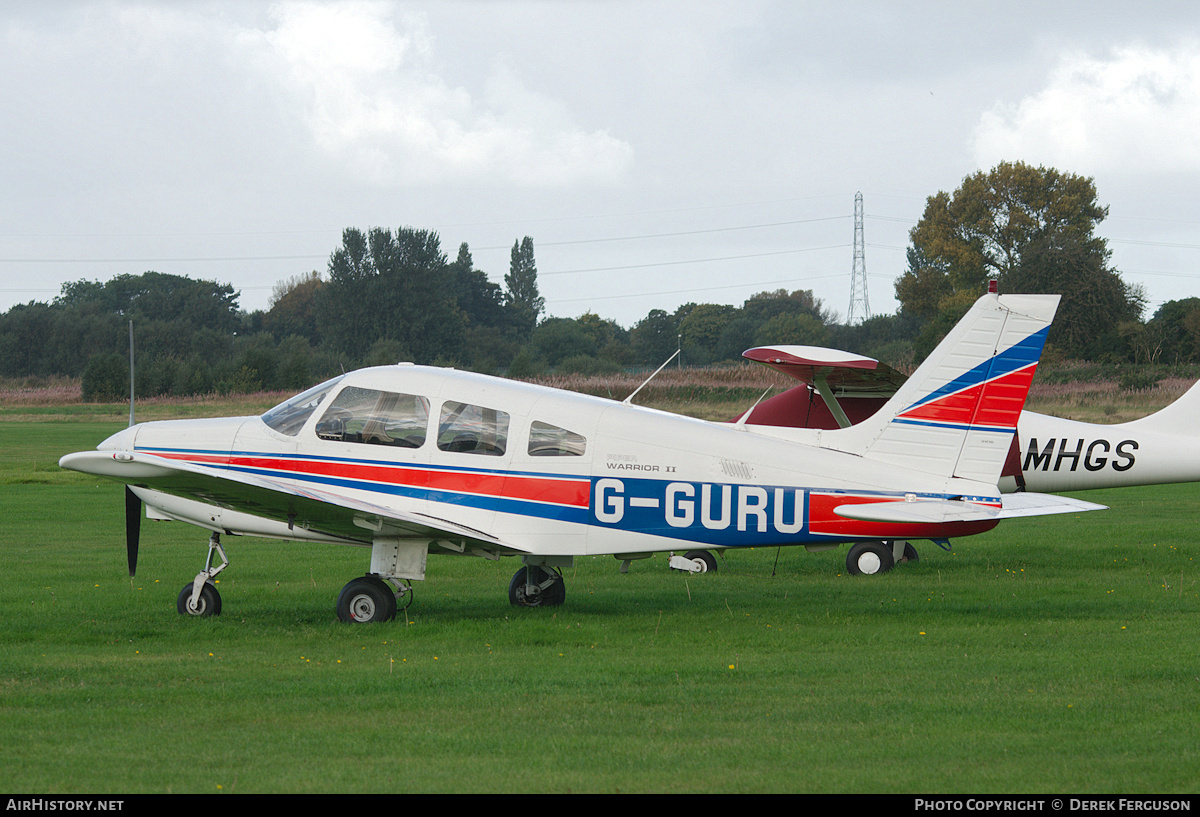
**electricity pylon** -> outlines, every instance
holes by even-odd
[[[860,191],[855,195],[853,256],[851,293],[847,321],[847,325],[851,325],[871,317],[867,293],[867,283],[865,267],[865,247],[863,225],[863,198]]]

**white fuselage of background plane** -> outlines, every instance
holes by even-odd
[[[1031,491],[1057,492],[1116,487],[1200,481],[1200,386],[1198,382],[1174,403],[1156,413],[1132,422],[1116,424],[1094,424],[1058,418],[1027,411],[1022,413],[1018,425],[1017,442],[1024,488]],[[1016,489],[1016,479],[1005,476],[1000,486],[1007,491]]]

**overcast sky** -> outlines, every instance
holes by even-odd
[[[266,309],[274,283],[326,265],[346,226],[435,229],[451,259],[466,241],[478,267],[502,284],[514,240],[532,236],[547,314],[572,318],[590,310],[629,327],[653,308],[673,309],[688,301],[737,304],[763,289],[809,289],[844,318],[849,308],[855,193],[863,193],[869,306],[873,315],[894,312],[893,281],[904,271],[907,236],[931,194],[956,189],[965,176],[1016,159],[1090,177],[1111,214],[1099,227],[1125,279],[1145,286],[1151,305],[1200,294],[1200,11],[1194,2],[943,2],[477,2],[434,3],[0,2],[0,307],[58,296],[63,282],[151,270],[231,283],[246,310]]]

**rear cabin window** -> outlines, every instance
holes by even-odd
[[[427,435],[429,408],[429,400],[420,396],[348,386],[340,392],[326,410],[317,425],[316,432],[319,437],[326,440],[416,448],[423,445]]]
[[[495,409],[455,402],[446,402],[443,406],[440,417],[437,442],[438,448],[444,451],[499,456],[505,454],[509,425],[509,414]]]
[[[586,439],[581,435],[557,426],[539,421],[534,421],[531,426],[528,449],[528,455],[533,456],[583,456],[586,446]]]

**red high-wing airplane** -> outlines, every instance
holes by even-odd
[[[607,554],[625,562],[661,552],[688,551],[670,559],[671,566],[696,572],[716,568],[711,549],[795,545],[819,550],[851,543],[848,564],[854,574],[889,569],[911,539],[945,540],[989,530],[1003,518],[1096,509],[1103,506],[1045,494],[1002,494],[997,486],[1058,299],[1058,295],[995,295],[984,295],[926,361],[869,418],[833,431],[766,424],[705,422],[624,403],[466,372],[404,364],[353,371],[298,395],[258,417],[143,423],[118,432],[93,451],[65,455],[59,465],[127,484],[127,546],[130,575],[135,569],[142,504],[149,518],[185,521],[211,531],[206,565],[178,595],[179,613],[216,615],[222,603],[212,579],[228,565],[220,536],[243,535],[369,547],[370,571],[346,584],[335,605],[342,621],[380,621],[396,615],[398,599],[411,600],[411,581],[424,578],[428,554],[461,554],[493,559],[517,555],[524,564],[508,587],[511,604],[528,606],[562,604],[566,594],[561,570],[579,556]]]
[[[1097,424],[1068,420],[1022,409],[999,483],[1003,492],[1037,491],[1056,492],[1116,487],[1200,481],[1200,381],[1175,402],[1156,413],[1128,423]],[[906,380],[905,376],[874,359],[832,349],[802,346],[758,347],[742,353],[748,359],[763,363],[798,379],[802,384],[761,402],[737,419],[741,422],[788,427],[832,429],[854,425],[872,417]]]

